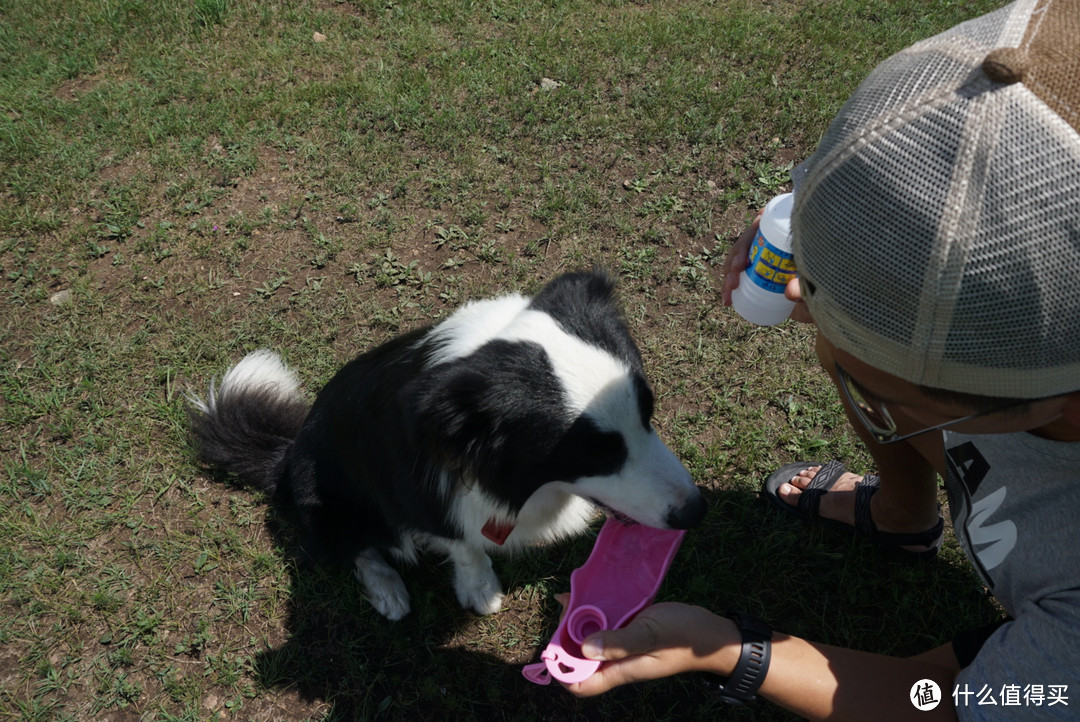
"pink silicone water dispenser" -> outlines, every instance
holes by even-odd
[[[553,677],[565,684],[584,681],[599,668],[601,662],[585,658],[580,648],[584,639],[595,632],[622,628],[640,611],[652,602],[685,534],[685,530],[663,530],[609,518],[601,528],[587,562],[572,573],[570,603],[552,639],[541,655],[541,662],[528,665],[523,669],[524,677],[535,683],[548,685]]]

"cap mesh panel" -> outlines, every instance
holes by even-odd
[[[974,394],[1036,398],[1080,389],[1080,137],[1075,126],[1080,95],[1073,71],[1080,68],[1080,0],[1023,0],[919,43],[879,65],[845,105],[800,174],[792,227],[798,272],[815,292],[806,299],[820,329],[832,342],[867,363],[915,383]],[[981,66],[988,53],[1000,47],[1021,47],[1022,81],[1010,84],[992,81]]]

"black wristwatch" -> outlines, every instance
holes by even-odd
[[[768,624],[754,616],[746,613],[731,611],[725,615],[735,623],[742,635],[742,645],[740,657],[735,668],[726,683],[719,685],[714,694],[729,704],[745,705],[756,700],[756,693],[765,679],[770,664],[772,631]]]

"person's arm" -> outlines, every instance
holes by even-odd
[[[924,721],[957,719],[950,695],[959,666],[949,644],[913,658],[899,658],[814,643],[782,633],[774,633],[769,670],[757,694],[805,718],[865,721],[915,720]],[[607,662],[587,681],[567,687],[576,696],[592,696],[627,683],[645,681],[688,671],[707,671],[726,678],[732,673],[741,651],[741,634],[731,621],[699,607],[675,603],[661,603],[646,609],[623,629],[590,635],[583,646],[586,655]],[[943,699],[936,709],[927,713],[916,708],[910,695],[914,684],[926,678],[937,682]]]

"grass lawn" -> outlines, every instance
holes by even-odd
[[[558,623],[557,595],[592,548],[586,537],[495,564],[508,594],[505,611],[483,619],[456,607],[446,567],[432,556],[403,574],[413,597],[413,614],[393,625],[371,611],[348,570],[302,568],[290,556],[292,530],[259,496],[197,466],[187,439],[184,397],[259,346],[281,351],[312,395],[344,361],[395,334],[442,318],[467,299],[513,291],[532,292],[561,271],[602,265],[618,276],[620,297],[657,393],[657,428],[704,488],[712,508],[677,556],[660,598],[757,612],[779,629],[821,641],[901,655],[922,651],[997,615],[951,536],[938,562],[909,567],[842,536],[790,525],[756,494],[764,475],[788,460],[840,457],[858,471],[870,466],[812,353],[812,332],[805,326],[751,327],[719,304],[719,264],[756,209],[782,190],[844,99],[875,64],[896,49],[1001,4],[982,0],[673,0],[669,2],[456,0],[0,0],[0,718],[30,720],[790,719],[777,708],[731,709],[709,697],[700,678],[686,677],[621,689],[593,701],[526,683],[519,667],[536,659]]]

